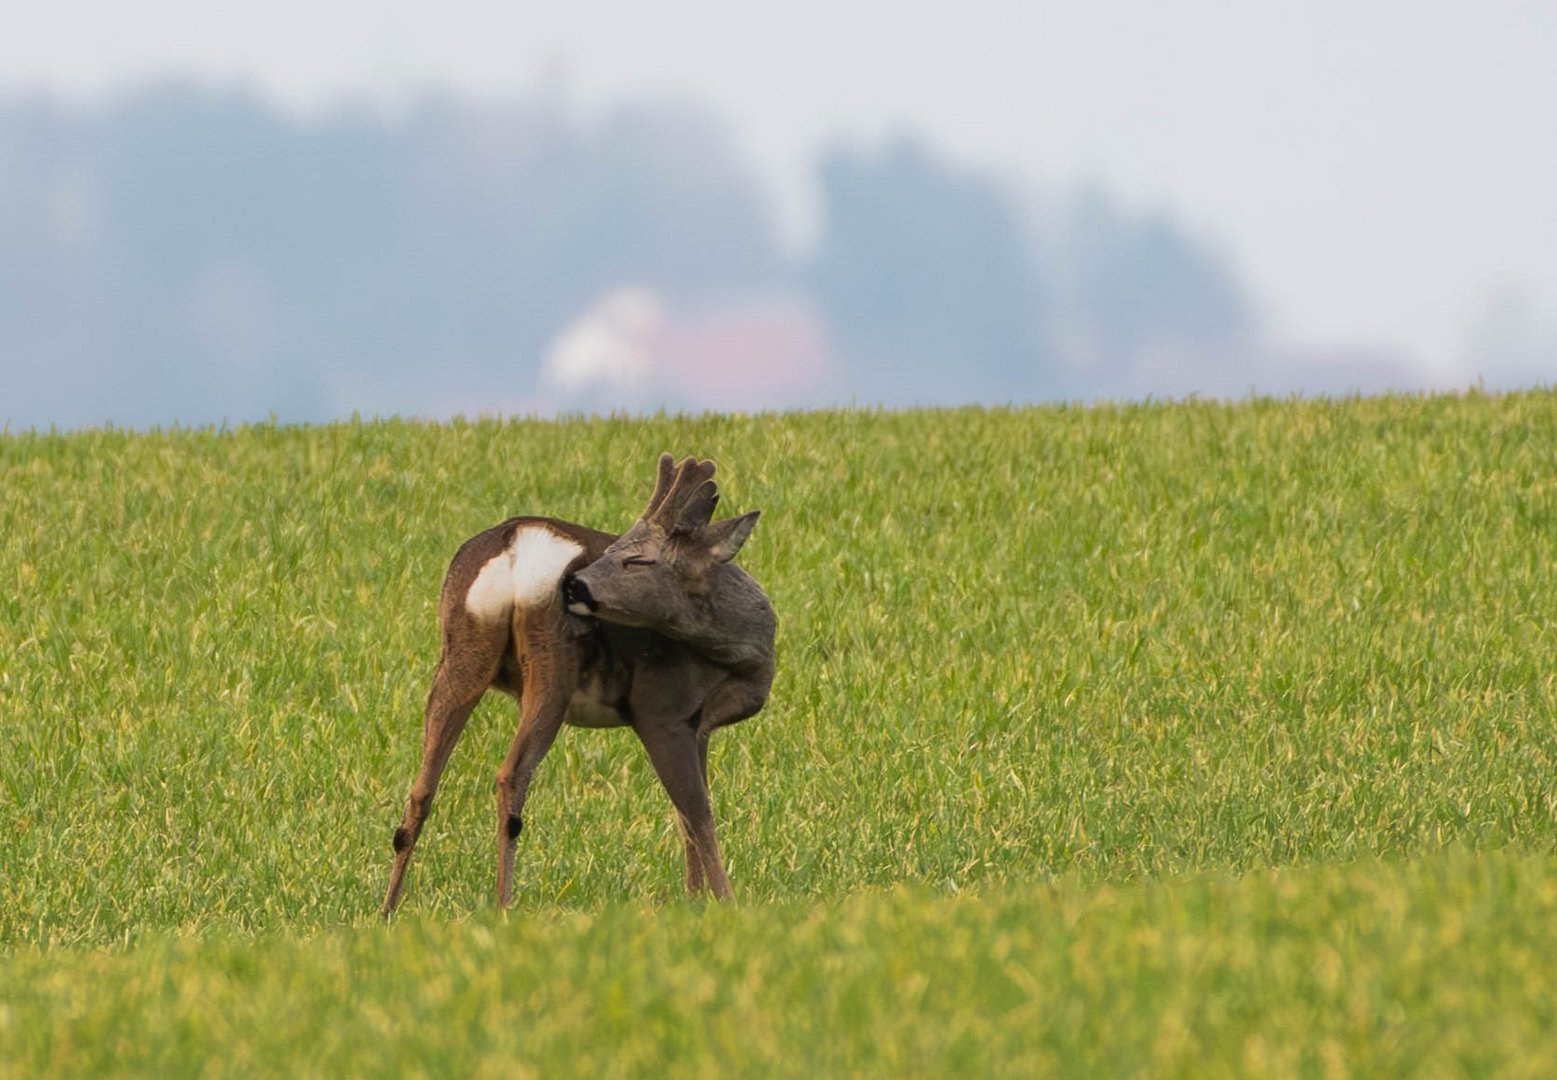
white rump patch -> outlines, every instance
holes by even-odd
[[[558,595],[563,574],[568,565],[584,550],[580,545],[541,526],[529,526],[518,529],[508,548],[485,564],[467,594],[466,607],[471,614],[486,620],[506,618],[513,607],[532,608],[542,606]]]

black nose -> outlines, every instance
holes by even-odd
[[[594,611],[597,605],[587,586],[577,576],[570,574],[565,577],[563,584],[563,591],[565,604],[571,611],[581,607],[588,611]]]

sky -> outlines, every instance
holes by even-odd
[[[1467,341],[1550,337],[1550,380],[1557,379],[1557,15],[1557,2],[1333,2],[1095,0],[1086,4],[983,0],[745,5],[719,0],[661,0],[654,4],[575,0],[564,4],[303,0],[234,5],[197,0],[56,0],[12,7],[0,45],[0,91],[96,98],[154,79],[174,77],[252,88],[295,111],[316,112],[366,97],[392,105],[432,88],[486,98],[548,93],[584,112],[647,97],[695,101],[723,120],[783,209],[785,236],[802,247],[815,229],[812,163],[828,143],[917,135],[961,162],[999,175],[1038,207],[1090,183],[1105,186],[1132,208],[1166,210],[1212,242],[1248,280],[1277,345],[1306,350],[1379,350],[1435,378],[1475,378]]]

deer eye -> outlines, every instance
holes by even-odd
[[[655,558],[643,555],[628,555],[623,558],[622,563],[623,567],[630,566],[645,566],[654,565],[657,561]]]

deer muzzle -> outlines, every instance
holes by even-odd
[[[564,601],[568,611],[580,615],[592,615],[598,606],[587,585],[574,574],[570,574],[565,577],[563,584]]]

